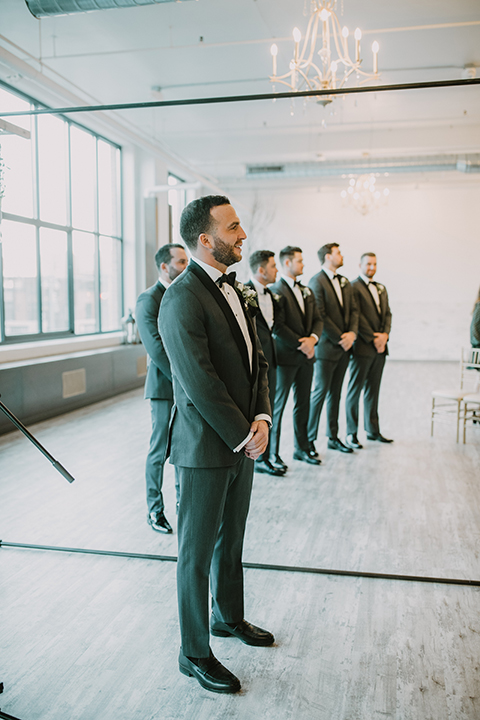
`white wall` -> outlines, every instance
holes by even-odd
[[[480,180],[474,177],[469,182],[441,184],[392,185],[387,206],[363,217],[352,207],[343,207],[338,189],[327,191],[312,189],[250,191],[241,193],[237,189],[234,195],[255,210],[250,225],[247,253],[261,247],[277,251],[289,243],[303,248],[306,261],[305,281],[321,269],[315,253],[322,244],[333,241],[340,243],[345,259],[344,274],[351,279],[357,276],[359,256],[366,251],[376,252],[378,261],[377,280],[385,284],[389,293],[393,319],[390,347],[392,359],[459,359],[460,347],[469,345],[469,328],[472,308],[480,283]],[[248,271],[243,264],[239,274],[244,279]]]

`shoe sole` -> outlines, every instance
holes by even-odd
[[[183,665],[179,661],[179,669],[182,674],[188,677],[194,677],[199,683],[203,688],[209,691],[222,694],[233,694],[237,692],[241,689],[241,685],[239,681],[238,687],[224,688],[215,688],[208,685],[204,680],[202,683],[202,677],[193,674],[187,667]]]
[[[213,636],[218,637],[233,637],[238,639],[244,643],[250,646],[257,647],[268,647],[274,644],[274,640],[266,642],[260,642],[250,641],[239,636],[233,633],[221,630],[215,630],[211,628],[210,631]]]

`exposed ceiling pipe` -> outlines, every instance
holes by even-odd
[[[179,0],[25,0],[28,8],[34,17],[39,18],[53,16],[68,15],[76,13],[117,8],[121,8],[138,7],[146,5],[161,4],[169,2],[176,2]]]

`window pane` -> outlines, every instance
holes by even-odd
[[[97,272],[95,235],[88,233],[73,231],[73,257],[75,333],[82,334],[98,332],[99,328],[96,299],[97,295]]]
[[[119,199],[120,192],[119,185],[119,159],[120,155],[118,149],[106,142],[99,140],[98,145],[99,192],[99,229],[102,234],[119,236],[119,223],[118,219]]]
[[[121,266],[120,259],[120,242],[112,238],[104,237],[100,237],[100,263],[101,275],[100,282],[101,286],[100,303],[101,305],[102,331],[116,330],[121,328],[121,285],[120,270]]]
[[[71,181],[72,203],[72,227],[95,231],[96,176],[96,145],[94,136],[72,125],[70,131],[71,153]]]
[[[5,194],[2,200],[2,211],[33,218],[33,164],[34,160],[33,141],[14,135],[2,135],[0,139],[0,154],[4,162],[4,176]],[[30,103],[0,88],[0,106],[4,112],[24,111],[30,109]],[[30,117],[13,117],[9,121],[30,131],[32,122]]]
[[[50,115],[39,115],[38,121],[39,186],[40,204],[40,220],[66,225],[67,221],[67,124],[62,120]]]
[[[36,231],[34,226],[4,220],[2,224],[3,238],[3,264],[5,315],[5,335],[9,336],[39,333],[38,315]]]
[[[67,248],[67,233],[50,229],[42,228],[40,232],[40,256],[42,311],[42,332],[52,332],[67,331],[69,327],[68,296],[68,271]]]

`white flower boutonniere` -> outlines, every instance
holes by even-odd
[[[343,289],[348,283],[348,280],[343,275],[340,280],[340,284]]]
[[[377,288],[378,294],[380,295],[385,289],[383,285],[379,283],[375,283]]]
[[[279,302],[281,298],[281,295],[273,293],[272,294],[273,299],[277,302]]]
[[[256,291],[250,287],[239,282],[235,284],[237,289],[241,294],[247,309],[250,304],[251,307],[258,308],[258,300]]]
[[[309,297],[312,293],[310,289],[310,288],[307,287],[302,285],[301,290],[303,298],[305,298]]]

